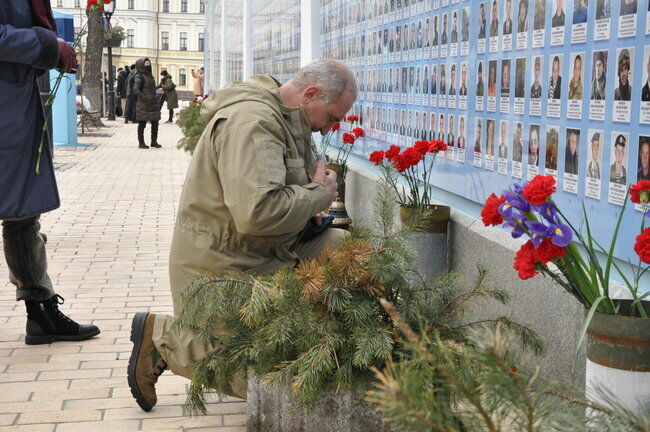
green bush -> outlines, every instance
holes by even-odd
[[[183,136],[178,143],[177,148],[181,149],[192,154],[206,126],[206,122],[200,117],[201,103],[197,101],[190,104],[189,107],[185,108],[180,111],[177,123],[181,128]]]

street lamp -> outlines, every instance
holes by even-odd
[[[107,94],[108,104],[108,120],[115,120],[115,100],[114,81],[112,52],[112,48],[109,43],[108,50],[108,65],[109,69],[108,74],[108,90]],[[111,28],[110,20],[115,11],[117,0],[113,0],[109,3],[104,3],[104,13],[108,28]]]

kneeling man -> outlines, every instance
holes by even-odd
[[[300,239],[311,218],[319,225],[326,210],[336,197],[336,174],[317,161],[311,136],[313,132],[328,133],[334,123],[341,121],[352,106],[357,96],[356,81],[353,72],[337,60],[318,60],[306,66],[283,86],[270,75],[259,75],[216,92],[202,104],[201,114],[208,123],[193,155],[181,199],[170,252],[170,276],[175,316],[181,311],[180,291],[199,276],[227,272],[262,273],[297,264],[300,260],[316,258],[325,245],[339,242],[346,231],[330,228],[309,242]],[[191,378],[193,364],[211,350],[192,330],[171,331],[173,316],[139,313],[133,318],[131,339],[134,344],[128,367],[128,380],[132,393],[143,410],[150,411],[157,401],[155,387],[158,377],[167,369],[178,375]],[[245,399],[245,384],[232,389],[239,396]]]

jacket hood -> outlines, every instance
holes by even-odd
[[[139,73],[144,74],[149,74],[144,65],[144,63],[150,58],[141,58],[136,61],[136,69]]]
[[[280,115],[287,114],[300,109],[299,107],[288,107],[283,105],[279,90],[281,83],[268,74],[262,75],[254,75],[244,82],[234,83],[226,87],[211,94],[201,105],[201,117],[208,123],[218,111],[222,109],[240,102],[249,101],[256,101],[265,103],[272,108]]]

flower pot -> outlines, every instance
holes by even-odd
[[[623,315],[615,315],[595,313],[587,329],[587,347],[586,382],[587,396],[590,400],[602,402],[593,391],[596,386],[601,386],[607,389],[624,405],[634,412],[640,413],[650,411],[650,318],[644,318],[624,316],[630,312],[631,300],[618,300]],[[644,301],[644,307],[650,316],[650,302]]]
[[[331,205],[328,211],[328,214],[334,217],[332,224],[332,227],[341,228],[346,228],[352,224],[352,220],[347,212],[345,205],[345,177],[347,170],[347,166],[332,163],[326,165],[326,168],[331,170],[337,173],[337,187],[338,197]]]
[[[113,38],[109,39],[105,39],[104,42],[104,47],[110,47],[114,48],[122,46],[121,45],[122,40],[119,38]]]
[[[450,207],[439,205],[431,205],[426,209],[420,212],[413,208],[400,207],[400,219],[403,225],[409,225],[409,232],[406,238],[408,247],[416,253],[417,271],[427,284],[448,270],[448,225],[450,218]]]
[[[339,432],[361,431],[384,432],[390,432],[394,430],[382,421],[382,416],[375,411],[374,404],[364,401],[361,396],[349,391],[343,391],[339,392],[329,391],[320,396],[311,409],[298,407],[291,399],[288,387],[279,385],[271,387],[262,385],[257,377],[251,377],[249,381],[247,400],[247,432],[314,432],[318,431]]]

